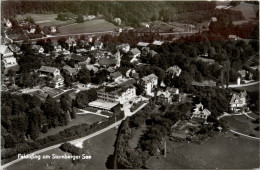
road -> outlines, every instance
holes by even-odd
[[[242,136],[243,136],[253,139],[260,140],[260,138],[255,137],[243,134],[239,132],[233,130],[229,130],[232,132],[236,134],[238,134]]]
[[[92,32],[84,33],[70,34],[61,35],[46,37],[37,38],[33,39],[30,39],[30,41],[35,41],[43,39],[47,39],[50,38],[50,39],[54,38],[67,37],[74,36],[87,35],[100,34],[113,33],[113,31],[105,31],[101,32]],[[23,41],[24,40],[21,40],[17,41],[13,41],[16,43],[22,43]]]
[[[244,87],[257,84],[260,83],[260,81],[256,81],[258,82],[253,82],[246,84],[239,84],[241,85],[233,84],[228,86],[229,88],[233,88]],[[226,87],[226,85],[224,85],[225,89]],[[221,88],[223,86],[218,86]]]
[[[123,120],[121,120],[105,128],[90,135],[77,139],[71,141],[67,141],[72,144],[76,144],[76,143],[84,141],[98,135],[103,133],[111,129],[120,125],[122,121]],[[58,144],[36,151],[30,154],[35,154],[35,155],[54,149],[60,147],[60,145],[64,143],[65,142]],[[1,166],[1,169],[4,169],[22,160],[23,159],[17,159]]]
[[[107,131],[120,125],[123,120],[120,120],[109,126],[94,133],[84,137],[69,141],[67,142],[75,145],[93,137],[103,133]],[[64,143],[64,142],[57,144],[40,150],[36,151],[30,154],[35,154],[35,155],[54,149],[60,147],[60,145]],[[129,112],[127,115],[126,110],[125,111],[125,118],[126,116],[131,116],[136,113],[144,107],[147,103],[145,103],[138,108],[138,109],[133,112],[130,112],[130,110],[128,107]],[[17,159],[13,161],[12,161],[1,166],[2,169],[4,169],[22,160],[23,159]]]

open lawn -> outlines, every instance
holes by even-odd
[[[167,143],[168,148],[170,151],[165,159],[162,155],[159,158],[153,157],[148,160],[147,164],[149,168],[158,169],[158,168],[162,169],[166,168],[167,169],[179,169],[183,168],[188,169],[188,168],[203,169],[250,169],[259,167],[259,140],[254,140],[239,136],[237,138],[233,133],[229,132],[227,134],[223,133],[207,140],[203,143],[199,145],[199,144],[190,143],[170,142]]]
[[[252,134],[256,136],[257,137],[259,137],[259,131],[256,131],[253,129],[260,125],[258,124],[256,124],[251,121],[253,120],[249,118],[244,115],[242,115],[238,116],[224,117],[223,119],[228,121],[228,125],[230,128],[231,129],[246,135],[248,135]]]
[[[74,23],[75,22],[74,20],[62,21],[56,20],[57,16],[57,14],[26,14],[22,16],[30,16],[34,19],[36,25],[37,24],[41,26],[41,27],[46,26],[62,26]],[[21,16],[18,16],[18,18],[21,17]]]
[[[66,26],[61,27],[59,28],[60,34],[75,34],[79,33],[94,32],[111,31],[112,31],[117,27],[111,23],[106,21],[103,19],[95,19],[97,20],[86,21],[83,23],[79,23]]]
[[[114,145],[116,138],[117,133],[117,129],[113,128],[103,133],[84,142],[84,154],[92,156],[91,160],[84,160],[84,163],[81,163],[77,165],[73,165],[72,161],[68,159],[62,159],[53,161],[52,159],[40,160],[23,160],[7,168],[7,170],[24,170],[37,169],[41,170],[46,169],[76,169],[74,170],[83,169],[106,169],[106,164],[108,156],[113,154],[114,150]],[[54,154],[59,155],[72,155],[70,154],[62,151],[58,148],[39,154],[42,156],[45,155],[50,155]],[[46,166],[46,163],[48,163],[48,166]],[[31,165],[32,163],[32,167],[28,167]],[[52,161],[52,166],[51,164]]]
[[[256,14],[258,9],[259,9],[259,6],[258,5],[244,2],[241,2],[240,4],[232,8],[230,8],[231,10],[240,11],[241,11],[244,16],[246,20],[251,20],[256,18]]]
[[[75,125],[83,124],[84,123],[91,124],[95,122],[100,121],[104,119],[104,117],[96,115],[90,114],[87,114],[83,115],[77,115],[76,119],[72,119],[72,120],[68,125],[64,126],[59,126],[55,128],[49,129],[47,133],[42,133],[40,134],[40,138],[43,138],[50,135],[54,135],[65,129]]]

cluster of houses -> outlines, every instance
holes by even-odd
[[[71,60],[75,63],[74,66],[65,65],[61,69],[44,65],[37,70],[41,78],[42,77],[49,77],[50,81],[49,86],[53,88],[62,88],[64,85],[64,79],[61,73],[64,72],[71,76],[77,75],[80,69],[84,68],[84,67],[96,73],[105,68],[110,74],[107,79],[110,83],[97,90],[98,98],[96,101],[89,103],[89,106],[99,108],[99,109],[110,110],[117,105],[120,104],[124,106],[136,101],[137,99],[135,83],[141,84],[144,88],[144,92],[142,95],[149,97],[156,97],[157,102],[170,104],[176,101],[180,101],[180,92],[178,88],[170,87],[166,87],[163,81],[159,84],[158,77],[154,74],[147,75],[143,77],[139,77],[139,73],[133,68],[126,71],[125,75],[116,70],[121,67],[121,62],[122,56],[126,54],[131,58],[130,63],[141,64],[140,57],[150,56],[153,57],[158,53],[155,51],[150,49],[150,45],[162,46],[163,42],[156,40],[152,43],[142,42],[138,42],[137,47],[131,48],[130,44],[119,44],[113,52],[106,49],[100,39],[93,36],[89,36],[79,42],[72,38],[68,38],[65,42],[67,48],[56,42],[57,41],[52,42],[53,52],[55,57],[62,55],[65,60]],[[20,48],[16,45],[10,44],[8,45],[1,45],[1,52],[2,60],[6,69],[16,67],[18,66],[14,53],[19,54]],[[198,104],[194,110],[192,118],[201,118],[206,120],[209,115],[211,114],[209,110],[203,108],[203,104]],[[172,78],[181,76],[182,69],[178,65],[174,65],[165,70],[165,74]],[[244,94],[233,97],[234,101],[230,106],[233,110],[237,110],[235,106],[238,108],[241,106],[237,106],[244,100],[237,98],[243,98]],[[206,80],[202,82],[197,82],[193,81],[191,85],[200,86],[216,86],[216,82]],[[40,45],[32,45],[31,48],[35,53],[50,55],[45,53],[44,47]],[[249,72],[240,71],[241,78],[252,78]],[[95,58],[95,63],[88,54],[91,53]],[[89,87],[86,85],[81,85],[82,87]],[[115,22],[119,22],[118,18]]]

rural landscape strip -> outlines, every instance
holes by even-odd
[[[121,120],[107,127],[96,132],[94,132],[94,133],[84,137],[70,141],[67,142],[72,143],[79,141],[86,140],[96,136],[113,128],[119,125],[123,121]],[[58,148],[61,144],[65,143],[64,142],[57,144],[40,150],[38,151],[36,151],[32,153],[29,154],[36,154],[34,155],[38,154],[51,150],[55,148]],[[12,161],[1,166],[3,169],[8,167],[22,160],[23,159],[17,159],[13,161]]]

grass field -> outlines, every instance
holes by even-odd
[[[76,21],[70,20],[66,21],[62,21],[56,20],[57,16],[57,14],[26,14],[22,16],[30,16],[34,19],[35,23],[41,26],[41,27],[46,26],[62,26],[74,23]],[[19,15],[18,18],[20,17]]]
[[[50,135],[54,135],[65,129],[75,125],[83,124],[84,123],[91,124],[95,122],[100,121],[104,119],[105,118],[97,115],[90,114],[86,114],[84,115],[77,115],[76,119],[72,119],[72,120],[68,125],[64,126],[59,126],[55,128],[49,129],[47,133],[42,133],[40,134],[40,138],[43,138]]]
[[[112,31],[117,27],[111,23],[106,21],[103,19],[97,19],[95,20],[87,21],[83,23],[71,24],[73,25],[64,26],[59,28],[60,34],[73,34],[89,32],[95,32],[108,31]]]
[[[241,133],[248,135],[253,134],[257,137],[259,137],[259,131],[255,131],[254,128],[255,128],[259,125],[252,122],[252,119],[249,118],[244,115],[240,115],[242,116],[238,116],[224,117],[223,119],[228,121],[228,125],[230,126],[230,129],[234,130]]]
[[[42,158],[40,161],[36,160],[23,160],[7,168],[7,170],[24,170],[37,169],[41,170],[46,169],[76,169],[74,170],[83,169],[106,169],[106,165],[107,159],[109,155],[113,154],[114,150],[114,146],[113,146],[116,139],[117,129],[114,128],[84,142],[84,149],[87,151],[84,153],[90,153],[88,154],[92,156],[92,160],[85,160],[89,162],[83,164],[73,165],[71,160],[67,160],[63,159],[59,160],[55,160],[55,162],[53,162],[53,160],[49,159],[43,160]],[[54,154],[59,155],[65,155],[63,154],[71,155],[71,154],[63,152],[58,148],[45,152],[39,155],[50,155]],[[48,166],[45,166],[47,162]],[[32,163],[32,167],[28,167],[31,165]],[[50,163],[52,162],[52,166]]]
[[[153,157],[148,160],[149,167],[156,169],[166,169],[173,168],[179,169],[183,168],[188,169],[188,168],[203,169],[250,169],[259,167],[259,141],[250,139],[243,137],[235,137],[230,131],[226,134],[221,134],[207,140],[200,145],[191,143],[186,143],[168,142],[167,144],[170,151],[165,159],[162,155],[159,158]]]
[[[259,9],[259,5],[247,3],[245,2],[243,2],[238,5],[232,8],[230,8],[231,10],[240,11],[241,11],[244,16],[246,20],[251,20],[256,18],[256,14],[258,9]]]
[[[242,136],[237,136],[230,132],[225,133],[220,133],[211,138],[208,139],[201,144],[174,142],[168,141],[167,145],[169,152],[166,158],[162,156],[150,158],[147,162],[150,168],[156,169],[159,168],[163,169],[166,168],[180,168],[211,169],[250,169],[259,167],[259,140],[252,139]],[[235,116],[222,118],[228,121],[228,124],[231,129],[248,135],[253,134],[259,138],[258,132],[253,129],[259,125],[252,123],[252,119],[250,119],[243,115],[241,116]]]

